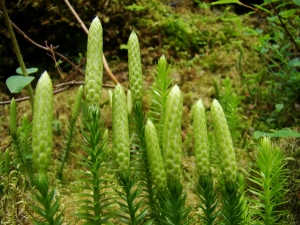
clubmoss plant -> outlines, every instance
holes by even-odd
[[[138,182],[137,182],[144,191],[145,201],[151,209],[151,213],[150,217],[153,217],[153,212],[155,209],[155,192],[151,178],[149,163],[147,158],[145,136],[145,116],[143,110],[142,98],[143,96],[143,84],[142,69],[140,51],[139,43],[138,38],[135,32],[132,32],[129,38],[128,43],[128,63],[129,75],[130,87],[132,103],[133,113],[132,126],[133,134],[133,146],[136,146],[131,150],[132,154],[132,162],[136,177]]]
[[[171,89],[171,85],[173,81],[173,79],[169,76],[170,66],[167,65],[167,61],[164,55],[162,55],[158,61],[156,73],[154,77],[154,82],[151,88],[152,92],[152,104],[150,110],[149,116],[153,122],[157,131],[159,140],[160,147],[162,148],[163,146],[163,129],[166,110],[166,107],[167,97]]]
[[[271,142],[269,138],[265,137],[261,140],[258,150],[258,157],[256,162],[258,167],[257,171],[252,169],[253,175],[249,180],[255,184],[256,184],[256,187],[252,186],[250,188],[250,192],[254,194],[258,198],[251,200],[255,205],[259,205],[262,206],[254,211],[253,214],[259,216],[263,220],[264,224],[268,225],[273,224],[283,224],[282,220],[287,213],[281,206],[286,203],[286,198],[287,191],[286,186],[287,172],[285,168],[286,163],[285,158],[281,149],[277,147],[273,147]]]
[[[182,147],[181,134],[181,126],[182,108],[183,106],[181,93],[178,86],[174,85],[167,98],[166,105],[166,111],[164,120],[163,135],[163,149],[162,153],[163,157],[167,180],[167,189],[162,193],[158,193],[157,196],[159,202],[158,209],[160,213],[157,219],[160,224],[190,224],[193,222],[188,217],[188,215],[191,210],[191,206],[185,207],[186,195],[183,191],[181,180]]]
[[[31,125],[28,119],[26,114],[23,116],[21,125],[18,129],[17,127],[16,108],[16,103],[14,99],[13,99],[11,103],[10,112],[10,130],[12,138],[14,149],[16,152],[17,157],[15,161],[14,160],[15,167],[19,165],[22,168],[21,171],[24,171],[24,175],[25,175],[29,178],[30,184],[30,185],[34,185],[34,177],[31,159],[32,159],[31,138],[30,140],[31,134]]]
[[[102,26],[100,21],[97,16],[92,22],[89,31],[88,35],[87,54],[86,76],[85,77],[84,88],[85,100],[89,105],[94,104],[99,106],[100,105],[102,85],[103,73],[103,35]]]
[[[216,219],[219,213],[217,209],[218,204],[216,191],[215,191],[213,183],[213,179],[211,178],[210,167],[210,159],[209,142],[207,132],[205,109],[202,100],[200,99],[193,105],[192,112],[193,118],[194,140],[194,145],[196,161],[197,168],[199,176],[198,187],[197,191],[201,202],[199,206],[203,211],[203,215],[199,215],[203,223],[208,225],[212,225]]]
[[[82,149],[87,156],[77,155],[78,160],[78,164],[84,168],[84,171],[76,173],[80,176],[77,187],[81,189],[78,195],[80,199],[77,203],[78,207],[76,214],[78,218],[85,221],[85,224],[106,224],[110,218],[117,214],[112,212],[109,209],[112,204],[114,204],[111,193],[105,190],[110,187],[106,185],[112,181],[107,175],[111,171],[109,162],[107,162],[107,135],[105,135],[105,129],[100,114],[100,110],[97,105],[85,106],[83,109],[83,118],[84,128],[82,132],[85,142],[82,143]]]
[[[29,152],[28,146],[24,146],[22,143],[22,139],[20,136],[20,132],[17,132],[17,117],[16,102],[14,98],[11,100],[10,109],[10,132],[16,153],[18,158],[18,162],[26,172],[24,173],[29,176],[31,185],[34,181],[31,164],[30,163],[26,156],[28,155],[28,150]]]
[[[135,32],[133,31],[130,36],[128,42],[128,65],[129,73],[130,89],[132,93],[132,96],[133,102],[137,101],[142,100],[143,94],[143,86],[142,69],[140,52],[140,48],[138,38]]]
[[[231,135],[232,139],[235,140],[239,138],[240,137],[240,133],[238,129],[239,127],[240,122],[240,118],[238,116],[239,106],[241,98],[235,93],[234,92],[232,85],[232,83],[229,77],[228,77],[222,82],[224,86],[224,87],[219,94],[219,102],[223,108]]]
[[[111,167],[108,161],[108,142],[108,136],[101,117],[101,113],[99,108],[101,96],[103,69],[102,48],[103,42],[102,31],[102,27],[99,19],[96,17],[93,21],[89,29],[87,57],[87,74],[85,78],[84,90],[85,96],[85,104],[83,104],[83,121],[84,127],[81,132],[85,141],[81,143],[82,149],[87,156],[77,155],[78,160],[78,164],[84,168],[84,171],[76,173],[80,176],[77,187],[81,189],[78,195],[80,199],[77,203],[78,207],[76,214],[78,218],[85,221],[85,224],[106,224],[110,218],[116,215],[117,213],[110,212],[109,209],[114,202],[112,198],[112,193],[106,191],[107,185],[112,181],[107,174],[111,171]],[[77,114],[77,107],[75,107],[73,115]]]
[[[67,161],[69,157],[70,149],[71,151],[71,146],[73,139],[75,131],[76,121],[77,118],[81,108],[81,104],[83,93],[83,86],[81,85],[78,90],[76,96],[74,104],[72,109],[71,116],[67,133],[64,143],[64,147],[60,153],[59,159],[60,161],[60,163],[57,170],[57,176],[60,180],[62,178],[64,166]]]
[[[33,164],[36,170],[36,180],[35,178],[36,191],[34,192],[33,199],[37,204],[32,204],[32,208],[37,214],[43,218],[43,220],[35,219],[33,224],[41,224],[58,225],[63,223],[62,212],[58,212],[60,199],[55,193],[55,189],[50,190],[48,180],[48,176],[47,174],[51,158],[52,142],[52,130],[53,108],[53,95],[52,93],[53,89],[51,80],[46,70],[39,79],[36,89],[35,104],[33,122],[32,135],[32,139],[33,157],[32,155]]]
[[[211,113],[213,125],[215,136],[216,141],[220,158],[220,164],[225,185],[222,191],[222,199],[223,207],[221,210],[225,224],[242,224],[244,221],[243,215],[244,215],[243,209],[243,204],[241,200],[242,195],[240,191],[236,182],[237,178],[237,167],[236,163],[235,152],[233,146],[232,140],[226,117],[222,108],[219,102],[215,99],[214,99],[211,106]]]
[[[142,188],[136,185],[137,177],[132,175],[130,169],[130,148],[129,135],[128,112],[128,102],[126,98],[125,93],[121,85],[117,84],[114,90],[112,98],[113,132],[113,152],[114,150],[116,169],[118,170],[116,174],[117,178],[119,184],[123,191],[115,190],[119,196],[123,201],[117,201],[120,206],[122,210],[122,214],[120,216],[123,223],[135,225],[140,223],[144,218],[148,212],[148,208],[141,209],[144,200],[138,199],[142,192]]]

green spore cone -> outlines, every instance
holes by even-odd
[[[84,85],[84,90],[86,102],[90,105],[100,105],[102,87],[103,73],[103,35],[102,26],[100,21],[97,16],[92,22],[89,31],[88,37],[87,56],[86,73]]]
[[[32,135],[32,143],[33,153],[32,160],[33,158],[33,163],[39,174],[40,173],[46,173],[48,169],[50,161],[52,146],[52,131],[53,109],[53,95],[52,93],[53,89],[51,80],[47,72],[45,71],[40,78],[36,87],[35,104],[33,120]]]
[[[129,73],[130,89],[132,93],[132,96],[133,102],[137,101],[142,100],[143,92],[143,87],[142,68],[140,52],[140,48],[138,38],[135,32],[133,31],[130,36],[128,42],[128,65]]]
[[[182,143],[181,132],[182,110],[183,105],[181,93],[179,88],[176,84],[171,90],[169,94],[167,99],[166,112],[164,124],[163,149],[163,157],[165,165],[165,168],[168,180],[175,180],[180,179],[181,175],[182,153]]]

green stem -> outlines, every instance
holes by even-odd
[[[101,224],[101,218],[102,212],[100,202],[100,193],[99,182],[100,184],[99,178],[99,174],[94,174],[93,171],[91,171],[93,175],[94,183],[93,194],[94,204],[95,202],[94,209],[94,214],[96,219],[94,221],[95,224]]]
[[[18,61],[22,71],[23,75],[28,76],[24,61],[23,60],[19,46],[17,42],[17,40],[13,31],[12,25],[11,24],[9,18],[4,2],[4,0],[0,0],[0,7],[3,12],[3,16],[11,38]],[[34,105],[34,93],[31,84],[30,84],[26,86],[29,95],[32,108],[32,112],[33,111]]]

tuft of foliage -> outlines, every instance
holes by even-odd
[[[84,167],[86,171],[78,172],[81,177],[78,182],[78,187],[81,191],[78,195],[80,199],[76,202],[79,206],[76,215],[79,218],[87,222],[83,224],[104,224],[110,218],[117,214],[109,211],[108,209],[114,202],[112,197],[112,193],[107,192],[106,182],[111,181],[105,176],[110,170],[109,162],[106,162],[107,156],[107,135],[105,135],[105,131],[99,108],[96,106],[84,106],[83,113],[84,130],[82,132],[85,142],[81,144],[83,150],[87,156],[75,155],[79,159],[78,164]]]
[[[228,76],[223,82],[224,87],[222,88],[220,92],[218,92],[218,99],[224,111],[231,135],[233,141],[238,139],[239,137],[240,139],[239,125],[241,124],[241,120],[238,112],[241,99],[234,91],[232,86],[232,82]],[[218,90],[217,86],[215,85],[216,90]]]
[[[281,149],[277,147],[273,147],[269,138],[265,137],[261,140],[261,143],[258,149],[258,155],[257,162],[258,170],[252,170],[253,174],[251,178],[248,179],[257,186],[252,185],[249,191],[255,195],[257,199],[248,200],[261,207],[255,210],[255,214],[265,222],[263,223],[267,225],[276,224],[283,224],[282,218],[287,214],[286,210],[281,207],[287,202],[285,198],[287,191],[285,187],[287,178],[287,172],[285,168],[285,158]]]
[[[166,105],[168,93],[170,92],[173,80],[174,79],[169,76],[170,66],[167,65],[167,61],[164,55],[160,57],[160,58],[157,65],[157,71],[155,71],[154,82],[151,87],[152,93],[152,98],[151,100],[152,102],[149,114],[149,118],[153,121],[158,135],[160,147],[162,148],[163,144],[162,142],[163,140],[163,128],[166,110]]]
[[[35,225],[61,225],[63,222],[63,211],[65,210],[59,211],[60,201],[60,197],[57,197],[57,195],[55,189],[49,190],[49,185],[47,176],[41,176],[35,181],[36,189],[37,189],[34,193],[32,197],[35,202],[34,204],[31,204],[31,207],[35,213],[44,219],[43,221],[36,219],[32,220]]]
[[[243,203],[241,200],[242,194],[239,190],[237,183],[227,182],[225,182],[225,186],[223,190],[222,197],[222,204],[223,206],[221,212],[223,216],[224,220],[224,224],[229,225],[236,225],[243,224],[244,218],[243,219],[244,211]]]
[[[199,215],[202,221],[205,225],[213,225],[215,221],[220,213],[217,209],[218,204],[217,195],[217,194],[214,188],[213,181],[210,176],[201,176],[199,177],[197,193],[201,202],[199,206],[203,211],[204,215]]]
[[[123,191],[121,191],[115,190],[122,201],[117,201],[122,210],[123,214],[119,215],[121,222],[126,223],[124,224],[136,225],[141,224],[148,212],[147,208],[143,209],[141,208],[143,204],[143,198],[139,200],[137,199],[141,196],[142,190],[143,189],[138,186],[138,187],[135,186],[136,182],[136,178],[135,178],[131,175],[129,171],[120,171],[117,175],[118,182]],[[143,224],[151,224],[153,220],[151,220]]]
[[[11,109],[10,122],[11,122],[10,129],[13,143],[15,152],[17,156],[13,163],[16,167],[19,163],[22,167],[21,171],[24,171],[24,174],[28,175],[29,180],[32,186],[33,184],[34,186],[34,181],[33,170],[31,160],[32,156],[31,143],[31,134],[32,126],[28,119],[27,115],[23,116],[21,125],[18,130],[17,128],[16,119],[16,103],[14,99],[13,99],[11,103]]]
[[[168,180],[168,183],[166,191],[158,194],[160,217],[158,218],[159,224],[166,225],[188,225],[193,223],[193,220],[188,218],[188,216],[191,210],[191,206],[186,207],[185,204],[187,195],[183,192],[183,188],[179,180],[173,181]]]

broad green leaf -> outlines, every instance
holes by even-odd
[[[266,136],[271,138],[274,137],[300,137],[300,133],[289,130],[287,129],[283,129],[285,130],[280,130],[273,133],[269,133],[265,132],[257,131],[254,132],[254,138],[256,139],[260,139],[258,138],[262,137]]]
[[[26,68],[26,70],[28,75],[34,73],[38,71],[38,68]],[[16,72],[19,74],[24,75],[20,67],[16,69]]]
[[[18,93],[22,91],[24,87],[28,85],[36,77],[30,76],[26,76],[12,75],[14,76],[10,76],[6,81],[6,84],[11,93]]]
[[[300,6],[300,0],[293,0],[293,3],[299,6]]]
[[[211,3],[213,5],[222,4],[226,4],[237,3],[237,4],[241,3],[237,0],[221,0]]]

